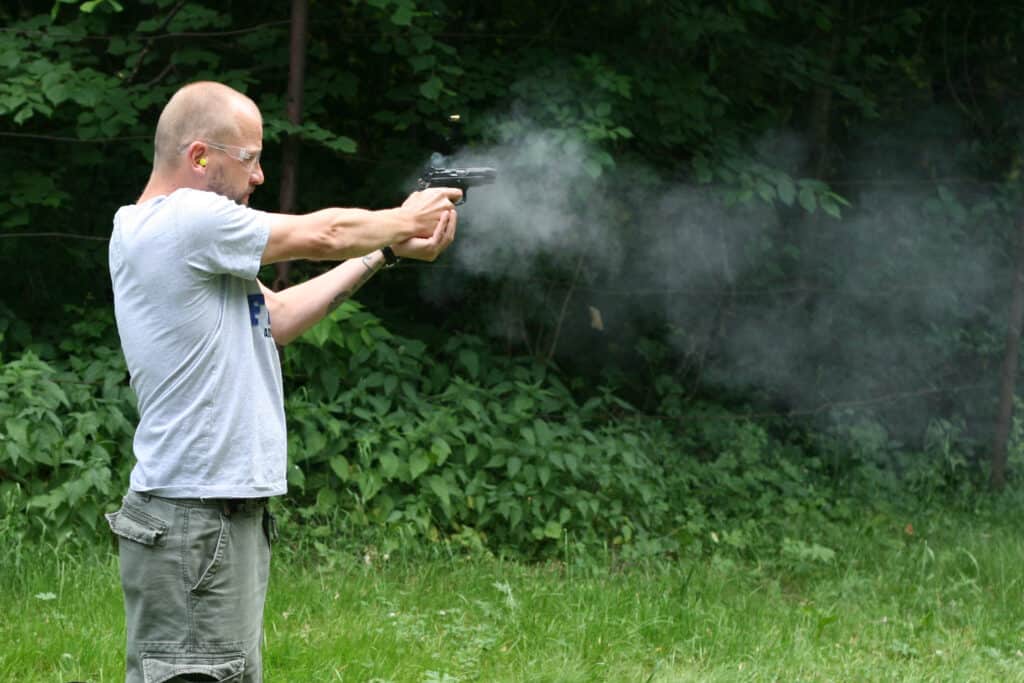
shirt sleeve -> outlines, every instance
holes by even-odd
[[[227,274],[246,279],[254,279],[259,272],[262,256],[269,237],[269,227],[266,213],[246,207],[216,193],[196,190],[178,190],[182,195],[179,200],[177,225],[181,235],[184,257],[188,266],[202,272],[212,274]]]

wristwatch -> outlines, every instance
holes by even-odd
[[[400,260],[395,254],[391,246],[384,246],[381,250],[385,260],[385,267],[392,267]]]

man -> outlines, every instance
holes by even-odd
[[[118,540],[127,627],[127,682],[136,683],[194,680],[262,681],[260,642],[273,527],[265,500],[286,492],[286,443],[281,371],[276,347],[295,339],[353,293],[383,266],[398,257],[432,261],[453,242],[457,219],[453,204],[461,191],[442,188],[411,194],[400,208],[380,211],[332,208],[298,216],[265,213],[247,207],[250,195],[265,180],[259,161],[262,144],[262,118],[251,99],[222,84],[201,81],[181,88],[167,103],[157,124],[152,175],[137,202],[116,212],[109,250],[116,320],[140,415],[134,442],[135,465],[122,507],[107,519]],[[261,265],[298,258],[345,260],[342,264],[312,280],[280,292],[270,291],[256,279]]]

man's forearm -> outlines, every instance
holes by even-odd
[[[320,276],[278,292],[273,292],[261,284],[271,317],[271,329],[275,342],[283,347],[309,329],[352,296],[385,264],[384,256],[379,250],[361,257],[348,260]]]
[[[397,244],[413,238],[428,238],[433,235],[443,216],[454,209],[453,201],[462,197],[461,190],[450,188],[433,188],[411,194],[401,207],[374,211],[348,208],[331,208],[300,215],[282,214],[267,214],[270,233],[261,258],[262,265],[293,259],[334,260],[357,258],[389,244]]]

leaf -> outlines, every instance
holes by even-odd
[[[522,507],[518,505],[509,508],[508,520],[511,527],[514,528],[522,521],[523,513]]]
[[[337,505],[337,494],[334,489],[325,487],[320,489],[317,493],[316,500],[316,507],[323,512],[328,512]]]
[[[450,446],[446,440],[441,437],[435,437],[431,446],[431,452],[435,457],[437,465],[442,465],[448,458],[452,451]]]
[[[392,23],[398,26],[407,26],[411,25],[413,16],[413,7],[411,2],[407,2],[400,5],[392,15],[390,19]]]
[[[594,159],[588,158],[583,161],[584,171],[594,180],[600,178],[603,173],[603,169],[600,163]]]
[[[356,483],[359,489],[363,502],[371,500],[382,489],[382,482],[379,476],[373,470],[360,472],[356,479]]]
[[[330,326],[326,324],[318,324],[311,328],[303,335],[301,339],[314,345],[320,348],[324,347],[328,340],[330,335]]]
[[[467,349],[461,349],[458,354],[458,362],[465,367],[471,378],[476,379],[479,375],[479,355],[474,351]]]
[[[542,446],[547,446],[552,442],[553,436],[550,428],[546,422],[538,419],[534,421],[533,430],[536,435],[537,443]]]
[[[799,190],[799,203],[808,213],[814,213],[817,206],[817,201],[815,193],[810,187],[804,186]]]
[[[5,423],[5,427],[8,437],[16,444],[24,447],[28,445],[28,434],[29,422],[21,418],[9,418]]]
[[[355,153],[358,149],[358,145],[355,140],[345,136],[338,136],[335,139],[322,142],[328,149],[339,152],[349,154]]]
[[[293,485],[300,489],[304,489],[305,485],[305,476],[302,470],[297,465],[293,465],[287,469],[287,481],[289,485]]]
[[[787,206],[792,206],[796,196],[796,189],[792,180],[789,176],[783,175],[777,179],[776,187],[779,199]]]
[[[826,197],[821,200],[821,207],[826,214],[834,218],[839,219],[841,218],[841,212],[838,204]]]
[[[20,61],[19,53],[15,50],[11,49],[0,53],[0,67],[11,69],[18,65]]]
[[[509,478],[515,478],[522,468],[522,461],[520,458],[513,456],[508,459],[507,464],[507,470]]]
[[[339,455],[330,458],[329,463],[332,470],[341,481],[346,482],[350,479],[350,467],[349,463],[345,457]]]
[[[774,199],[776,195],[776,189],[770,184],[763,180],[758,180],[756,184],[756,190],[759,197],[765,202],[770,204]]]
[[[422,96],[428,100],[433,101],[437,100],[443,88],[443,81],[436,75],[434,75],[419,87],[419,91]]]
[[[438,475],[434,475],[429,478],[427,483],[430,489],[442,502],[445,507],[450,506],[450,496],[452,492],[450,487],[447,481]]]
[[[329,365],[320,372],[320,380],[328,399],[333,399],[337,394],[340,386],[341,372],[339,368],[335,365]]]
[[[410,457],[409,461],[410,477],[414,480],[428,470],[431,465],[430,459],[423,452],[416,452]]]
[[[14,123],[21,124],[32,116],[34,112],[31,106],[25,105],[15,114],[14,119]]]
[[[386,479],[394,478],[398,471],[400,464],[400,460],[394,454],[388,453],[380,457],[381,471]]]

